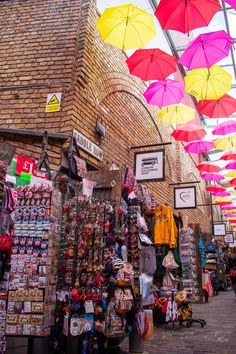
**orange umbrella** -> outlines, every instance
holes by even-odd
[[[197,167],[199,171],[210,172],[220,172],[221,170],[221,168],[217,165],[211,162],[203,162],[199,164],[195,167]]]

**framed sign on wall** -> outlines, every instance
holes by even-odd
[[[228,234],[224,235],[224,242],[229,243],[234,243],[234,237],[233,233],[226,233]]]
[[[166,150],[163,149],[154,151],[136,152],[135,155],[135,168],[134,166],[136,180],[139,181],[164,181],[165,179],[165,151]]]
[[[192,209],[197,208],[197,203],[196,188],[195,186],[191,186],[189,187],[180,187],[174,188],[174,209]]]
[[[216,236],[225,236],[226,234],[226,224],[224,223],[217,223],[213,224],[213,235]]]

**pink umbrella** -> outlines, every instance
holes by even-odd
[[[225,178],[221,175],[216,173],[204,173],[200,175],[203,179],[211,181],[220,181],[224,179]]]
[[[236,170],[236,161],[233,161],[229,163],[224,167],[227,169],[229,169]]]
[[[222,192],[212,192],[212,195],[218,197],[224,197],[229,196],[232,194],[229,192],[226,191]]]
[[[188,143],[184,148],[187,152],[192,153],[200,154],[201,153],[206,153],[213,149],[214,147],[214,145],[212,141],[196,140],[198,141],[193,141]]]
[[[222,0],[232,6],[235,10],[236,8],[236,0]]]
[[[184,95],[184,83],[179,81],[167,79],[158,82],[152,83],[144,93],[144,96],[148,103],[151,104],[161,107],[174,104],[178,104],[180,102]]]
[[[212,134],[215,135],[224,135],[234,133],[236,132],[236,121],[234,120],[228,120],[220,124],[214,129],[213,128]]]
[[[231,210],[236,209],[236,205],[231,205],[229,206],[222,206],[221,209],[224,210]]]
[[[197,38],[190,42],[186,49],[178,61],[180,64],[185,65],[188,69],[201,68],[209,68],[216,63],[229,55],[229,51],[235,41],[223,30],[208,33],[200,34]]]
[[[228,214],[224,214],[224,217],[236,217],[236,214],[234,213],[230,213]]]

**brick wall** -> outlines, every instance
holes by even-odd
[[[128,153],[128,145],[136,145],[151,144],[166,141],[172,141],[173,145],[166,147],[167,159],[166,182],[149,184],[161,202],[173,203],[172,188],[169,184],[177,181],[198,180],[199,176],[194,160],[184,152],[182,144],[171,139],[170,135],[172,128],[157,121],[155,107],[147,105],[142,95],[147,86],[143,81],[129,75],[125,62],[126,56],[121,51],[103,43],[95,27],[95,22],[98,17],[94,0],[13,0],[0,3],[0,127],[10,127],[68,133],[75,127],[104,150],[104,159],[102,163],[84,153],[84,157],[99,168],[107,168],[114,162],[121,166],[133,164],[133,153]],[[49,92],[62,92],[63,96],[61,112],[45,114],[46,97]],[[18,146],[18,150],[37,159],[40,151],[40,142],[19,139],[11,139]],[[203,207],[198,209],[186,212],[190,222],[200,222],[204,232],[209,230],[208,209]],[[59,163],[62,145],[56,143],[49,146],[49,156],[53,167]],[[96,138],[95,126],[98,117],[106,127],[107,131],[106,137],[101,142]],[[198,193],[201,203],[206,202],[206,195],[199,191],[205,188],[202,182]]]

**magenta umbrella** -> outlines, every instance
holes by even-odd
[[[224,217],[236,217],[236,214],[234,213],[227,213],[229,214],[224,214]]]
[[[228,120],[220,124],[214,129],[213,128],[212,134],[215,135],[224,135],[234,133],[236,132],[236,121],[234,120]]]
[[[232,194],[229,192],[226,191],[222,192],[212,192],[212,195],[218,197],[224,197],[229,196]]]
[[[200,175],[201,177],[202,178],[209,181],[219,181],[224,179],[225,178],[221,175],[216,173],[204,173]]]
[[[166,80],[162,80],[158,82],[152,83],[144,93],[144,96],[148,103],[154,105],[161,107],[174,104],[178,104],[180,102],[184,95],[184,83],[179,81],[167,79]]]
[[[236,8],[236,0],[222,0],[232,6],[235,10]]]
[[[229,163],[224,167],[227,169],[236,170],[236,161],[233,161]]]
[[[221,209],[224,210],[231,210],[236,209],[236,205],[229,205],[227,206],[222,206]]]
[[[190,142],[183,148],[188,152],[191,153],[195,153],[197,154],[202,153],[206,153],[213,149],[214,147],[214,145],[212,141],[201,140],[198,140]]]
[[[185,66],[189,69],[200,68],[209,68],[216,63],[229,55],[229,51],[235,41],[223,30],[208,33],[200,34],[197,38],[190,42],[186,49],[178,61],[181,64]]]

